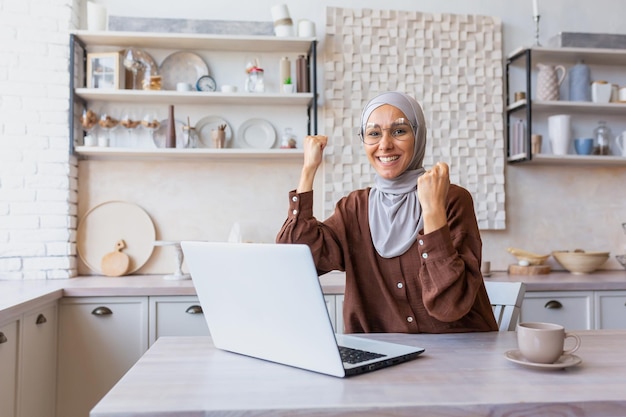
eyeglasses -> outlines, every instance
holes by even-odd
[[[358,133],[359,136],[364,144],[369,145],[375,145],[379,143],[383,137],[383,133],[385,130],[389,131],[389,134],[394,140],[403,141],[411,138],[414,132],[414,128],[410,122],[404,118],[401,118],[391,123],[390,128],[381,128],[378,124],[372,123],[366,124]]]

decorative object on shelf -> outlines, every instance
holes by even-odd
[[[225,147],[225,141],[226,133],[225,135],[226,124],[221,124],[215,129],[211,130],[211,135],[213,142],[214,148],[216,148],[220,149]]]
[[[537,77],[537,99],[540,101],[558,101],[560,97],[559,88],[563,81],[567,73],[567,71],[565,67],[561,65],[554,66],[541,63],[537,63],[537,67],[539,70]]]
[[[141,268],[149,259],[153,251],[153,244],[156,234],[155,227],[150,217],[142,208],[135,204],[123,201],[107,201],[92,208],[82,216],[78,224],[76,241],[79,257],[86,266],[93,271],[101,273],[101,261],[103,256],[111,251],[111,243],[122,240],[126,243],[125,253],[129,256],[130,262],[126,273],[131,274]]]
[[[618,101],[621,103],[626,103],[626,87],[622,87],[618,89]]]
[[[541,255],[527,251],[522,249],[509,247],[507,251],[516,257],[518,261],[517,264],[511,264],[508,268],[508,273],[516,275],[533,275],[546,274],[550,273],[551,269],[549,265],[545,264],[550,255]]]
[[[150,110],[149,108],[146,112],[141,121],[141,126],[149,131],[154,142],[156,142],[155,138],[155,134],[157,130],[159,130],[161,126],[161,122],[155,110]]]
[[[236,93],[238,89],[237,86],[233,85],[222,85],[220,89],[222,93]]]
[[[294,32],[293,22],[290,16],[287,4],[276,4],[271,9],[271,13],[274,24],[274,31],[276,36],[281,37],[292,37],[295,35]]]
[[[185,144],[187,148],[198,148],[198,136],[196,131],[194,127],[190,125],[190,120],[188,116],[187,120],[187,124],[183,128],[183,139]]]
[[[108,15],[106,7],[100,4],[96,3],[92,1],[87,1],[87,30],[92,31],[105,31],[107,28],[107,19]]]
[[[89,134],[84,136],[83,141],[84,146],[91,147],[99,145],[98,144],[97,139],[98,138],[94,135]]]
[[[282,88],[284,93],[293,93],[295,90],[290,77],[287,77],[284,81]]]
[[[196,90],[195,86],[193,86],[189,83],[185,82],[178,82],[176,85],[176,91],[181,92],[187,92]]]
[[[137,143],[134,143],[134,138],[136,141],[136,134],[133,138],[133,132],[141,125],[141,121],[137,115],[137,111],[135,107],[129,106],[124,109],[121,116],[120,121],[121,126],[126,129],[127,133],[127,146],[132,147],[136,147]]]
[[[125,73],[122,61],[122,54],[118,52],[96,53],[87,53],[87,87],[101,89],[120,89],[124,88],[125,80]]]
[[[552,255],[561,266],[573,274],[577,275],[590,273],[596,270],[608,260],[610,252],[587,252],[581,249],[577,249],[573,251],[553,251]]]
[[[80,119],[81,125],[84,131],[90,134],[98,124],[98,115],[92,109],[84,108]]]
[[[574,138],[574,146],[575,150],[578,155],[589,155],[593,153],[594,147],[594,138]]]
[[[115,129],[119,126],[119,116],[115,115],[115,111],[111,110],[104,110],[100,112],[100,117],[98,123],[101,129],[105,130],[105,136],[103,136],[98,138],[98,146],[109,146],[110,142],[110,132]]]
[[[296,61],[296,92],[310,92],[308,64],[306,56],[302,55],[299,55]]]
[[[612,140],[612,133],[610,128],[605,121],[599,121],[597,126],[594,130],[594,140],[595,138],[593,154],[596,155],[611,155],[610,145]]]
[[[184,254],[181,247],[180,242],[174,241],[155,241],[153,246],[170,246],[174,247],[175,255],[175,271],[171,274],[165,275],[163,278],[166,280],[187,280],[191,278],[190,274],[184,273],[182,269],[182,265],[184,258]]]
[[[281,139],[280,149],[295,149],[296,147],[296,139],[294,134],[292,128],[289,127],[285,128],[285,129]]]
[[[215,92],[217,89],[217,84],[215,80],[212,76],[208,75],[204,75],[198,79],[195,86],[198,91],[207,92]]]
[[[168,114],[167,125],[165,145],[166,148],[176,148],[176,123],[174,115],[174,106],[170,104]]]
[[[615,144],[619,151],[619,153],[617,153],[623,157],[626,157],[626,131],[623,131],[620,135],[616,136],[615,140]]]
[[[298,21],[298,36],[301,37],[308,37],[312,38],[316,37],[316,31],[315,24],[313,21],[306,19],[302,19]]]
[[[556,115],[548,117],[548,124],[551,148],[554,155],[566,155],[569,149],[571,138],[571,116],[562,114],[563,115]]]
[[[168,133],[169,123],[168,119],[164,119],[159,122],[161,126],[154,132],[153,139],[154,146],[160,149],[167,148],[166,144],[167,138]],[[178,149],[182,149],[187,147],[187,145],[184,141],[185,136],[183,130],[184,126],[186,125],[184,121],[179,120],[175,120],[174,124],[176,133],[176,140],[174,148]]]
[[[539,29],[540,15],[538,9],[538,7],[537,0],[533,0],[533,19],[535,26],[535,40],[534,45],[537,46],[541,46],[539,39],[540,27]]]
[[[127,48],[124,54],[124,58],[123,63],[124,67],[132,73],[132,90],[137,89],[137,77],[140,70],[145,70],[146,64],[139,59],[138,52],[135,48]]]
[[[526,99],[526,95],[525,92],[520,91],[514,93],[514,102],[518,102]]]
[[[531,151],[533,155],[540,154],[542,150],[542,135],[537,134],[533,134],[532,136],[531,134]]]
[[[612,49],[624,49],[624,45],[626,44],[626,34],[604,33],[591,33],[569,32],[561,32],[549,39],[548,44],[550,47],[563,48],[567,47],[578,48],[589,48]]]
[[[101,261],[101,270],[104,275],[112,277],[118,277],[126,274],[130,263],[130,260],[127,254],[121,251],[126,248],[126,244],[122,238],[116,242],[114,251],[104,255]]]
[[[247,65],[246,70],[247,76],[245,84],[245,91],[250,92],[262,93],[265,91],[264,80],[264,70],[259,66],[258,59],[255,59],[255,64],[250,63]]]
[[[201,56],[188,51],[180,51],[168,55],[161,64],[159,68],[159,72],[162,78],[162,88],[165,90],[176,90],[176,86],[178,82],[185,82],[195,86],[199,78],[205,75],[210,75],[208,66]]]
[[[611,84],[611,93],[610,102],[614,102],[613,103],[619,102],[619,85],[615,84]]]
[[[612,92],[612,85],[606,81],[600,80],[598,81],[594,81],[591,86],[591,98],[594,103],[609,103],[611,98]]]
[[[195,129],[199,138],[199,147],[209,148],[214,147],[214,145],[211,132],[220,126],[224,126],[225,142],[225,147],[228,147],[228,143],[231,141],[233,134],[232,129],[226,120],[217,116],[206,116],[198,121],[195,126]]]
[[[591,77],[589,68],[581,59],[576,64],[569,69],[569,101],[591,101]]]
[[[161,90],[162,88],[162,79],[160,75],[151,75],[148,79],[144,79],[142,83],[142,86],[144,90]]]
[[[290,82],[291,80],[291,62],[289,58],[285,56],[280,59],[279,66],[279,72],[280,80],[279,84],[287,84],[286,80],[289,79]],[[291,82],[288,83],[291,84]]]
[[[272,124],[268,121],[263,119],[254,118],[248,120],[241,125],[237,133],[237,142],[240,148],[272,149],[276,140],[276,133]]]

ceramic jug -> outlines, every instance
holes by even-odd
[[[553,155],[564,155],[568,154],[571,138],[571,115],[554,115],[549,117],[548,118],[548,125],[550,141]]]
[[[559,88],[567,73],[566,67],[559,65],[555,66],[538,63],[537,67],[539,70],[537,78],[537,99],[540,101],[558,101],[560,97]]]

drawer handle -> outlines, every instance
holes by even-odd
[[[191,314],[202,314],[203,312],[202,307],[198,305],[192,305],[186,309],[186,313]]]
[[[2,332],[0,332],[0,344],[5,343],[8,341],[8,340],[4,333]]]
[[[46,317],[42,314],[40,314],[37,316],[36,323],[37,325],[46,323],[47,321]]]
[[[549,309],[560,309],[564,306],[558,301],[554,300],[550,300],[545,304],[544,308]]]
[[[95,308],[92,312],[93,315],[100,316],[112,315],[114,313],[107,307],[102,306]]]

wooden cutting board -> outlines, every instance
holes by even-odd
[[[118,277],[126,274],[128,270],[130,262],[129,256],[121,251],[126,247],[124,240],[118,240],[113,251],[103,256],[101,263],[101,269],[104,275],[114,277]]]
[[[511,264],[508,269],[508,273],[514,275],[530,275],[549,274],[552,268],[548,265],[539,265],[521,266],[517,264]]]

